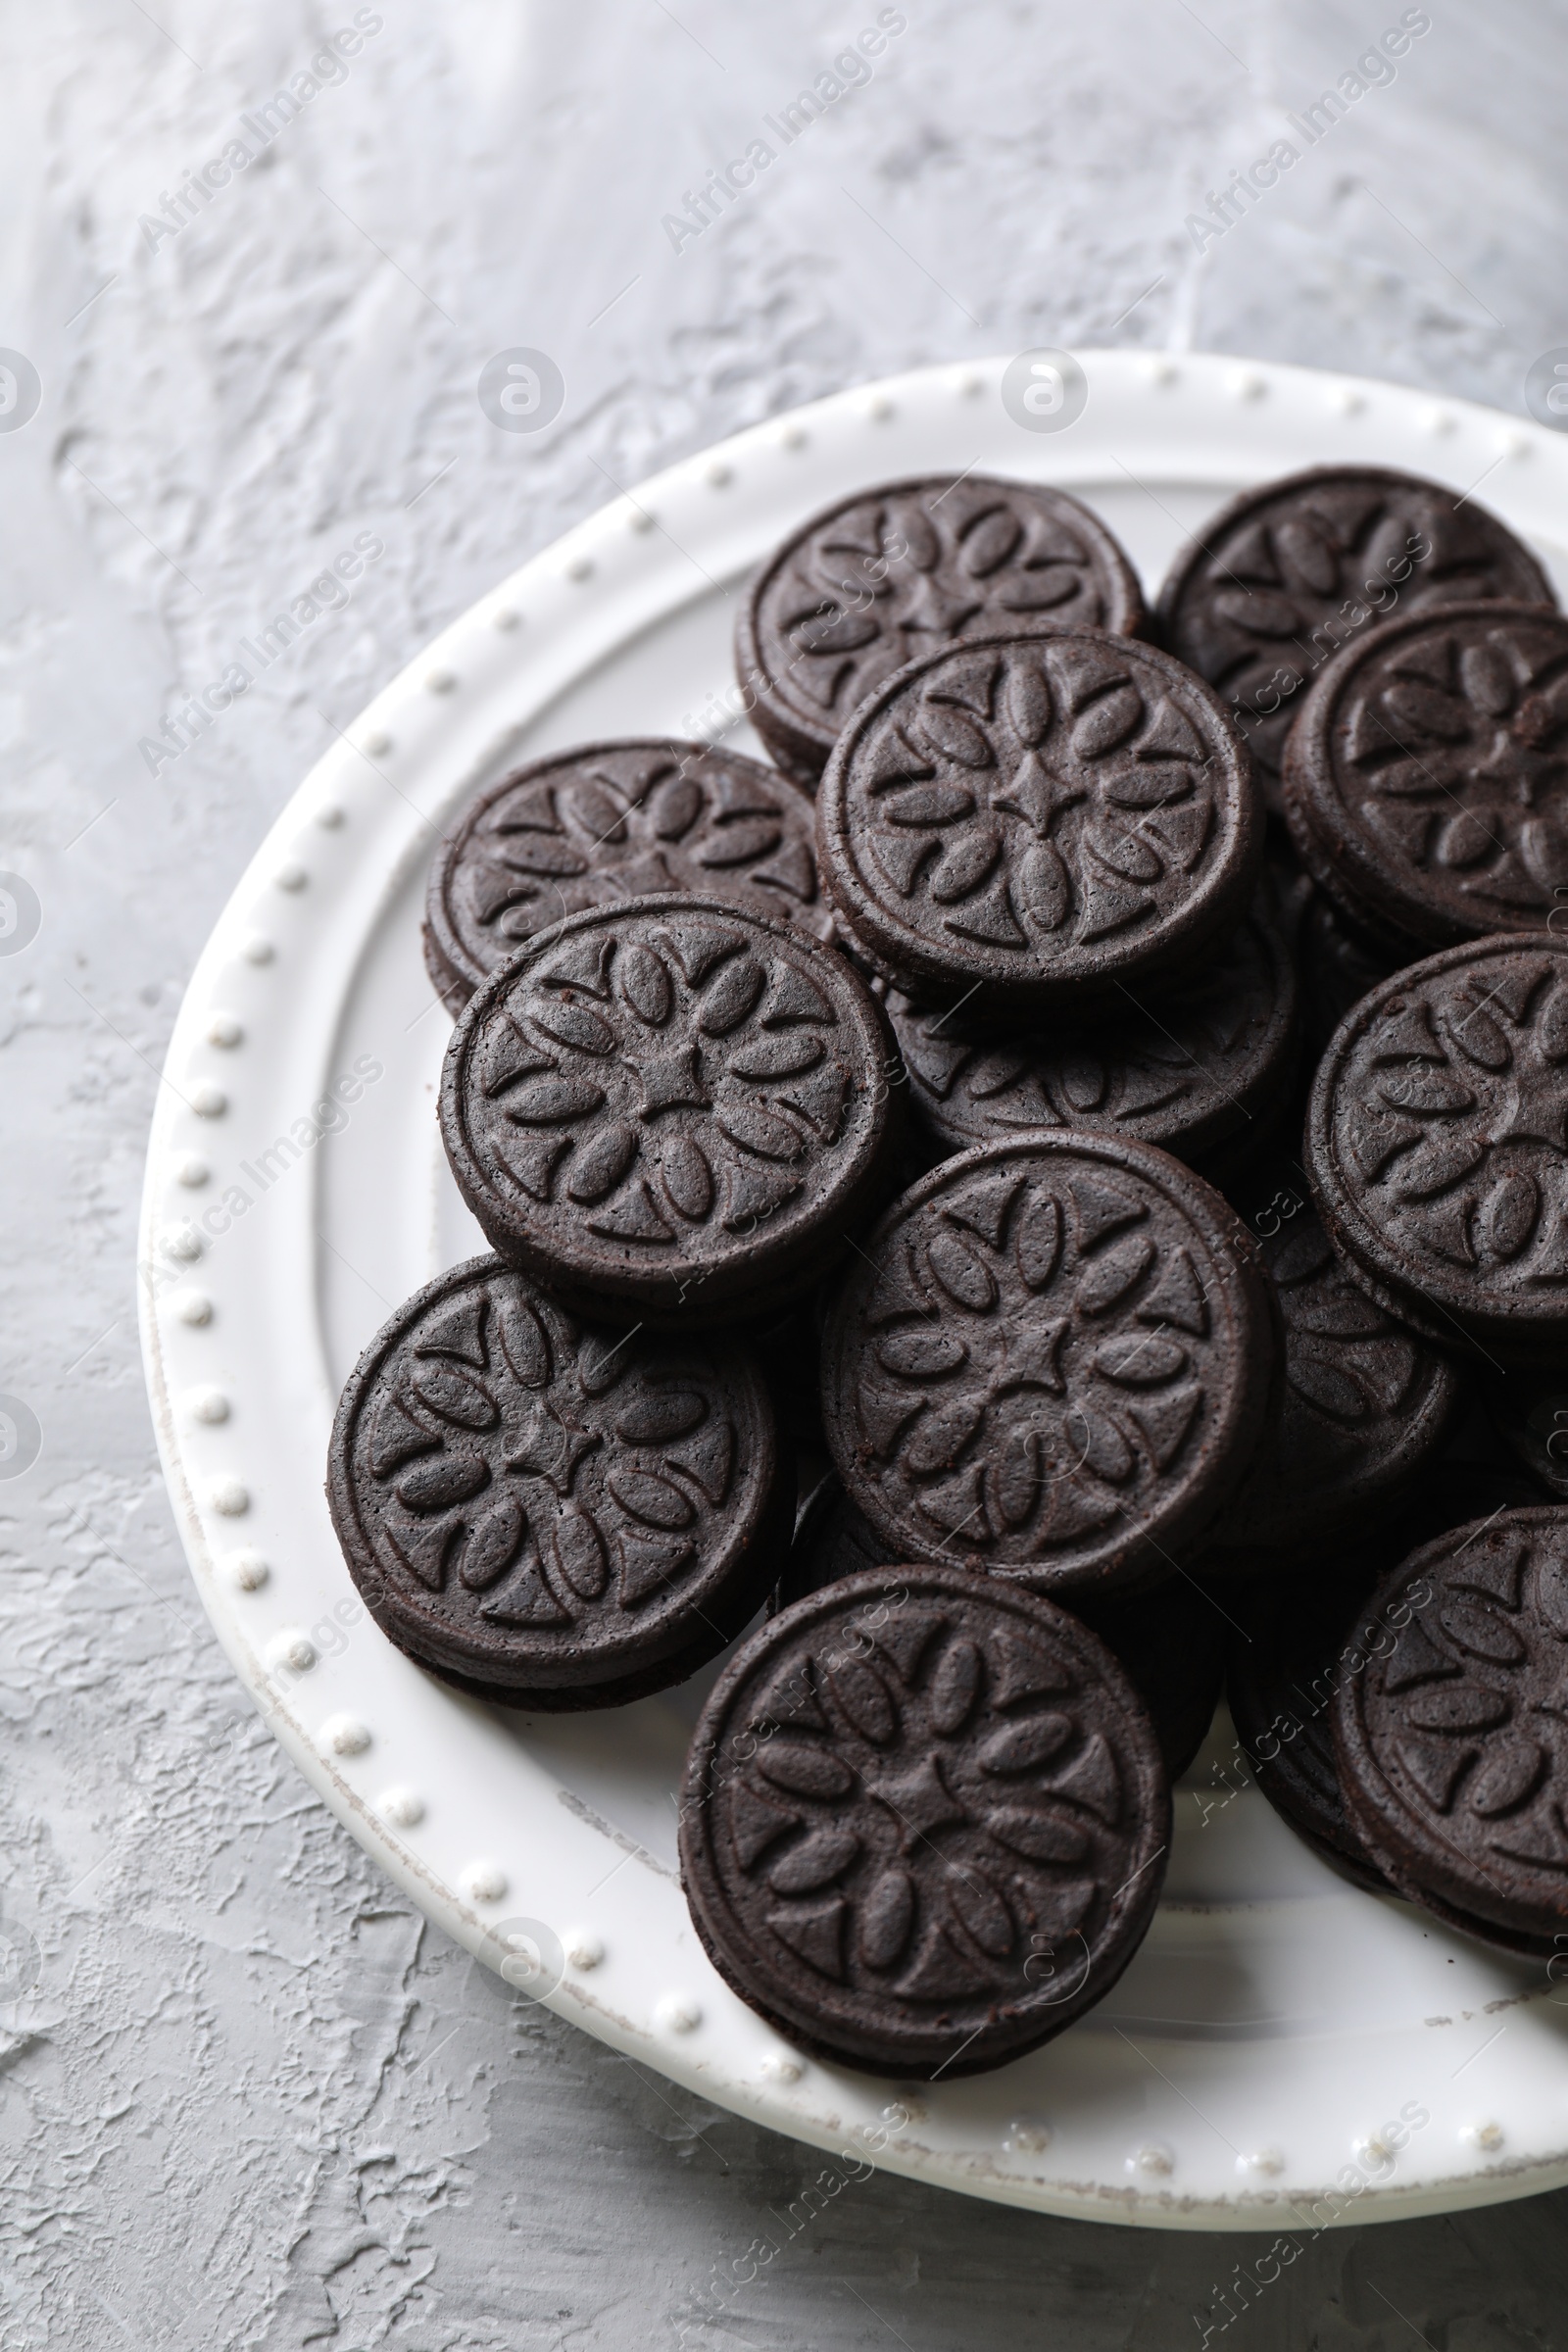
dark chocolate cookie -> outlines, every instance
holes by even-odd
[[[1303,1024],[1309,1046],[1320,1054],[1341,1022],[1356,1003],[1399,967],[1400,959],[1378,954],[1348,927],[1321,894],[1315,893],[1303,910],[1297,946]]]
[[[1343,1875],[1375,1891],[1389,1891],[1389,1884],[1368,1853],[1347,1813],[1339,1783],[1330,1712],[1335,1692],[1346,1674],[1364,1671],[1367,1652],[1352,1640],[1352,1630],[1378,1578],[1361,1547],[1348,1562],[1323,1563],[1310,1575],[1262,1579],[1235,1600],[1239,1627],[1230,1650],[1225,1691],[1240,1741],[1263,1794],[1294,1830]],[[1393,1630],[1386,1630],[1381,1640],[1392,1643]],[[1362,1640],[1379,1638],[1362,1627]]]
[[[1349,466],[1313,469],[1250,490],[1207,521],[1173,565],[1160,591],[1157,621],[1163,643],[1222,692],[1239,712],[1269,805],[1278,810],[1284,744],[1306,684],[1337,649],[1377,618],[1468,600],[1499,599],[1552,607],[1555,595],[1539,564],[1506,527],[1473,502],[1439,484],[1388,469]]]
[[[1403,969],[1362,1000],[1342,1024],[1322,1060],[1312,1092],[1305,1148],[1308,1173],[1329,1237],[1356,1279],[1402,1320],[1444,1345],[1472,1340],[1485,1356],[1503,1363],[1559,1360],[1568,1333],[1568,945],[1542,933],[1533,939],[1499,939],[1451,950]]]
[[[1403,1884],[1393,1874],[1399,1866],[1385,1853],[1382,1857],[1389,1888],[1436,1918],[1440,1923],[1493,1946],[1520,1956],[1561,1962],[1564,1956],[1564,1937],[1559,1932],[1547,1936],[1502,1926],[1468,1913],[1407,1876]]]
[[[863,1244],[830,1312],[823,1342],[823,1419],[846,1491],[898,1557],[946,1555],[1008,1575],[1076,1607],[1079,1595],[1157,1581],[1206,1539],[1251,1464],[1275,1409],[1276,1315],[1255,1247],[1225,1202],[1187,1167],[1150,1146],[1082,1135],[986,1147],[948,1160],[902,1196]]]
[[[1568,617],[1527,607],[1480,603],[1389,620],[1337,658],[1310,691],[1288,742],[1284,772],[1286,812],[1296,847],[1321,888],[1373,946],[1395,959],[1493,933],[1546,929],[1568,878]]]
[[[1333,1705],[1341,1788],[1353,1824],[1386,1876],[1412,1900],[1426,1902],[1454,1924],[1523,1948],[1549,1948],[1568,1922],[1568,1513],[1547,1509],[1509,1511],[1441,1537],[1406,1559],[1373,1594],[1368,1613],[1391,1624],[1401,1606],[1409,1616],[1384,1653],[1341,1681]]]
[[[537,936],[476,993],[457,1024],[446,1059],[440,1104],[442,1134],[458,1185],[494,1247],[567,1302],[591,1314],[629,1305],[646,1319],[694,1326],[782,1307],[816,1281],[883,1192],[898,1135],[884,1068],[892,1047],[880,1009],[845,959],[787,924],[678,893],[586,911]]]
[[[536,1709],[609,1705],[678,1681],[719,1652],[762,1602],[789,1539],[793,1465],[781,1454],[760,1364],[737,1344],[715,1337],[671,1338],[582,1327],[519,1274],[486,1256],[446,1272],[409,1299],[365,1350],[341,1396],[331,1441],[327,1496],[344,1557],[368,1608],[391,1640],[422,1663],[483,1695]]]
[[[1348,1531],[1329,1557],[1282,1576],[1276,1554],[1258,1553],[1258,1574],[1244,1588],[1226,1587],[1224,1600],[1238,1622],[1229,1662],[1227,1693],[1233,1718],[1263,1793],[1294,1829],[1335,1867],[1361,1884],[1389,1892],[1390,1883],[1374,1863],[1345,1808],[1333,1740],[1332,1700],[1341,1681],[1388,1650],[1398,1628],[1370,1604],[1377,1589],[1414,1549],[1449,1532],[1542,1500],[1529,1481],[1512,1470],[1458,1450],[1484,1434],[1475,1423],[1457,1430],[1450,1450],[1426,1466],[1419,1482],[1401,1500],[1397,1517],[1359,1537]]]
[[[1226,1618],[1196,1583],[1178,1575],[1148,1592],[1088,1601],[1073,1600],[1072,1611],[1097,1634],[1122,1664],[1149,1712],[1169,1783],[1175,1783],[1195,1757],[1210,1727],[1224,1676]],[[775,1600],[784,1608],[851,1575],[895,1564],[894,1556],[846,1495],[840,1480],[831,1473],[819,1483],[801,1514]]]
[[[1263,1554],[1272,1566],[1314,1549],[1328,1535],[1363,1529],[1369,1516],[1389,1507],[1444,1445],[1461,1400],[1462,1379],[1451,1361],[1389,1317],[1343,1270],[1299,1182],[1280,1185],[1253,1221],[1280,1301],[1285,1333],[1283,1412],[1214,1537],[1216,1546]]]
[[[662,892],[703,895],[798,925],[826,940],[833,929],[816,882],[813,812],[808,797],[778,771],[730,752],[677,740],[609,741],[553,755],[514,771],[469,804],[433,863],[427,891],[423,953],[432,982],[455,1015],[477,987],[534,934],[586,907]]]
[[[1088,630],[1058,637],[996,636],[926,653],[860,705],[840,738],[823,779],[816,806],[819,873],[855,953],[915,999],[1002,1017],[1066,1006],[1079,1013],[1088,995],[1118,1004],[1117,983],[1137,988],[1195,968],[1245,916],[1261,868],[1262,824],[1246,753],[1219,699],[1170,656],[1127,639]]]
[[[1267,1118],[1289,1088],[1295,1065],[1295,979],[1285,941],[1260,905],[1250,913],[1200,976],[1176,990],[1142,991],[1136,981],[1123,984],[1121,1011],[1093,1026],[1000,1031],[956,1013],[921,1010],[900,992],[889,991],[887,1010],[908,1078],[911,1107],[923,1127],[948,1152],[1048,1129],[1133,1136],[1197,1164]]]
[[[1120,634],[1142,634],[1148,621],[1138,579],[1117,542],[1087,507],[1060,489],[971,474],[905,480],[858,493],[811,518],[784,544],[760,575],[738,621],[735,659],[754,725],[782,766],[813,785],[839,732],[857,705],[912,658],[938,645],[998,630],[1096,626]]]
[[[1170,1801],[1149,1719],[1114,1658],[1077,1619],[1020,1591],[946,1569],[904,1567],[858,1575],[788,1609],[752,1636],[727,1665],[698,1723],[684,1784],[680,1842],[683,1884],[701,1941],[731,1987],[796,2044],[829,2061],[882,2074],[949,2078],[992,2069],[1058,2034],[1109,1989],[1144,1936],[1157,1899],[1170,1834]]]

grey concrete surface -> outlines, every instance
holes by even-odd
[[[137,1355],[133,1251],[142,1147],[165,1041],[191,960],[258,837],[326,739],[449,615],[623,482],[780,407],[906,365],[1044,343],[1168,343],[1341,366],[1518,407],[1528,362],[1568,337],[1562,154],[1568,22],[1547,0],[1433,0],[1430,27],[1253,211],[1199,254],[1184,219],[1402,15],[1398,0],[909,0],[871,78],[826,111],[724,218],[674,246],[661,220],[878,16],[874,0],[380,1],[362,50],[177,233],[144,221],[354,15],[347,0],[57,0],[4,22],[1,341],[38,370],[38,412],[14,431],[0,377],[0,863],[36,893],[42,927],[0,939],[1,1388],[37,1415],[42,1452],[0,1486],[0,2345],[530,2352],[536,2347],[1179,2347],[1187,2344],[1533,2352],[1568,2337],[1568,2197],[1321,2238],[1229,2325],[1214,2298],[1258,2244],[1039,2220],[879,2178],[847,2186],[792,2235],[789,2211],[822,2160],[676,2093],[509,1993],[416,1917],[305,1789],[247,1707],[193,1600],[155,1463]],[[150,775],[137,748],[178,693],[219,674],[237,642],[363,529],[386,540],[383,563],[184,756]],[[538,438],[497,432],[474,398],[483,361],[518,343],[548,350],[567,385],[563,416]]]

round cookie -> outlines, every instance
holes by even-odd
[[[469,803],[431,866],[422,945],[432,984],[455,1015],[481,983],[534,934],[587,907],[661,892],[697,894],[794,923],[826,941],[833,929],[815,880],[813,810],[806,795],[776,770],[724,749],[662,738],[604,742],[561,752],[514,770]]]
[[[1434,1916],[1441,1924],[1492,1946],[1524,1957],[1562,1962],[1563,1944],[1559,1935],[1538,1936],[1516,1929],[1504,1927],[1470,1914],[1408,1878],[1402,1884],[1395,1874],[1399,1866],[1384,1854],[1388,1889]]]
[[[1311,469],[1250,489],[1208,520],[1175,562],[1160,591],[1156,616],[1161,642],[1217,688],[1239,712],[1269,807],[1281,809],[1281,769],[1287,734],[1302,702],[1301,689],[1338,648],[1378,617],[1487,598],[1554,607],[1551,585],[1535,558],[1494,515],[1442,485],[1391,469],[1348,466]]]
[[[540,1711],[612,1705],[682,1680],[733,1640],[765,1597],[789,1539],[793,1463],[779,1446],[761,1367],[741,1346],[717,1337],[667,1338],[583,1327],[519,1274],[487,1256],[454,1267],[409,1298],[367,1348],[343,1391],[331,1438],[327,1496],[348,1567],[371,1614],[394,1642],[439,1674],[481,1695]]]
[[[1339,656],[1309,692],[1287,745],[1284,772],[1285,808],[1294,843],[1321,888],[1372,946],[1394,960],[1493,933],[1545,929],[1559,902],[1553,893],[1568,875],[1568,617],[1530,607],[1478,602],[1389,620]]]
[[[906,1566],[859,1574],[789,1608],[754,1634],[727,1664],[697,1724],[682,1793],[681,1877],[699,1937],[726,1983],[800,2049],[873,2074],[943,2079],[990,2070],[1053,2037],[1109,1990],[1142,1939],[1156,1905],[1170,1835],[1170,1801],[1152,1731],[1127,1678],[1101,1642],[1073,1617],[1026,1592],[949,1569]]]
[[[1074,1597],[1071,1610],[1102,1639],[1123,1666],[1150,1714],[1168,1780],[1173,1785],[1192,1762],[1208,1732],[1224,1678],[1226,1620],[1200,1588],[1186,1576],[1176,1576],[1144,1592],[1085,1601]],[[893,1556],[848,1498],[836,1474],[826,1475],[802,1509],[774,1605],[783,1608],[850,1575],[894,1564]]]
[[[1199,978],[1143,1002],[1137,983],[1128,983],[1120,1013],[1080,1029],[996,1030],[956,1013],[923,1010],[891,989],[885,1005],[909,1082],[910,1106],[922,1127],[949,1152],[1046,1129],[1132,1136],[1200,1165],[1227,1143],[1247,1137],[1275,1112],[1289,1089],[1295,1069],[1295,977],[1285,940],[1261,905],[1256,905]]]
[[[1219,698],[1167,655],[1128,639],[1086,630],[1067,635],[984,637],[924,653],[860,704],[837,741],[816,803],[818,870],[852,951],[916,1000],[1004,1019],[1101,1001],[1101,1010],[1125,1004],[1120,993],[1192,972],[1245,917],[1261,866],[1263,825],[1246,752]]]
[[[1388,1648],[1396,1629],[1366,1607],[1376,1589],[1412,1550],[1449,1531],[1542,1499],[1527,1479],[1492,1460],[1460,1451],[1482,1429],[1458,1430],[1450,1449],[1426,1465],[1418,1485],[1401,1501],[1398,1518],[1359,1540],[1348,1535],[1329,1561],[1314,1564],[1310,1575],[1279,1575],[1275,1558],[1261,1554],[1256,1577],[1243,1589],[1227,1588],[1224,1598],[1239,1622],[1228,1664],[1226,1697],[1262,1792],[1292,1828],[1339,1871],[1377,1891],[1392,1890],[1346,1812],[1334,1747],[1331,1705],[1340,1681]]]
[[[1376,1861],[1399,1891],[1467,1931],[1526,1950],[1548,1949],[1568,1927],[1568,1833],[1562,1821],[1568,1772],[1568,1512],[1546,1508],[1506,1511],[1449,1532],[1404,1560],[1374,1592],[1367,1613],[1398,1629],[1383,1654],[1342,1681],[1334,1701],[1334,1731],[1342,1790],[1351,1821]]]
[[[1089,1135],[986,1147],[946,1161],[900,1197],[862,1245],[828,1314],[822,1352],[823,1419],[835,1465],[851,1497],[898,1558],[942,1555],[1011,1577],[1064,1601],[1158,1581],[1204,1542],[1248,1472],[1276,1407],[1277,1315],[1254,1245],[1222,1199],[1181,1163],[1149,1146]]]
[[[1222,1573],[1232,1552],[1246,1552],[1249,1572],[1308,1553],[1330,1535],[1363,1528],[1369,1516],[1388,1507],[1436,1455],[1450,1431],[1463,1392],[1454,1363],[1388,1316],[1341,1268],[1314,1209],[1298,1190],[1281,1185],[1256,1220],[1262,1254],[1279,1298],[1285,1332],[1283,1412],[1213,1538],[1217,1549],[1204,1562],[1210,1573]]]
[[[1148,620],[1137,577],[1116,540],[1086,506],[1062,490],[971,473],[902,481],[859,492],[812,517],[784,543],[759,576],[737,620],[736,662],[754,725],[783,768],[813,787],[841,728],[858,704],[913,657],[937,645],[997,630],[1095,626],[1120,634],[1143,634]]]
[[[1568,945],[1543,933],[1529,939],[1495,939],[1450,950],[1403,969],[1361,1000],[1338,1029],[1316,1073],[1304,1148],[1312,1189],[1328,1235],[1354,1278],[1403,1322],[1445,1346],[1470,1341],[1494,1362],[1557,1361],[1568,1337]]]
[[[458,1185],[493,1247],[569,1304],[590,1315],[631,1308],[648,1321],[694,1326],[782,1308],[815,1283],[885,1191],[897,1146],[896,1106],[884,1077],[891,1045],[881,1011],[848,962],[799,929],[704,899],[672,894],[586,911],[533,938],[476,993],[458,1021],[447,1053],[440,1099],[441,1132]]]

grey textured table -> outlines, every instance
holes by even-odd
[[[1259,2243],[1039,2220],[878,2177],[808,2198],[823,2160],[680,2094],[527,2004],[425,1927],[307,1791],[249,1710],[193,1599],[155,1462],[137,1354],[133,1256],[143,1140],[168,1029],[197,949],[265,826],[329,738],[442,622],[620,484],[785,405],[906,365],[1038,344],[1170,343],[1328,364],[1518,406],[1528,362],[1567,337],[1560,130],[1568,77],[1562,10],[1519,0],[1452,5],[1246,216],[1215,235],[1185,223],[1405,11],[1186,0],[908,0],[879,59],[706,225],[688,200],[880,12],[718,0],[498,0],[361,10],[358,52],[309,70],[351,7],[60,0],[10,14],[1,106],[7,163],[5,343],[38,371],[37,414],[24,368],[0,379],[0,478],[5,496],[0,865],[36,893],[2,947],[5,1226],[0,1388],[37,1416],[42,1452],[0,1491],[0,2334],[5,2347],[396,2346],[411,2352],[673,2344],[1151,2347],[1201,2342],[1515,2351],[1564,2342],[1568,2193],[1456,2219],[1326,2233],[1229,2326],[1221,2290]],[[386,555],[178,759],[148,761],[141,739],[364,530]],[[563,415],[538,436],[497,431],[474,397],[484,361],[517,344],[546,350],[565,379]]]

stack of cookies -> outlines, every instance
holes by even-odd
[[[969,474],[875,487],[808,521],[754,583],[737,637],[743,700],[773,763],[662,738],[585,745],[508,774],[463,810],[430,874],[424,957],[455,1021],[438,1109],[453,1175],[493,1250],[417,1293],[368,1348],[341,1399],[328,1493],[350,1570],[389,1638],[461,1689],[534,1710],[618,1705],[686,1678],[740,1637],[697,1726],[681,1810],[682,1872],[697,1931],[725,1980],[801,2048],[877,2073],[940,2075],[991,2068],[1054,2034],[1110,1987],[1149,1926],[1170,1839],[1171,1784],[1194,1760],[1224,1684],[1261,1785],[1290,1823],[1343,1873],[1510,1948],[1544,1951],[1568,1921],[1568,950],[1552,923],[1568,893],[1568,631],[1536,560],[1475,503],[1405,475],[1343,467],[1273,484],[1216,516],[1175,565],[1153,614],[1105,526],[1064,492]]]

